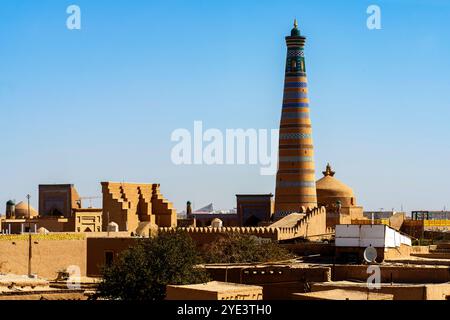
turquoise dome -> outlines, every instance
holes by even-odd
[[[298,29],[298,24],[296,18],[294,21],[294,27],[291,31],[291,36],[300,36],[300,31]]]

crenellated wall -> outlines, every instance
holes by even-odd
[[[297,238],[319,237],[325,235],[327,231],[326,226],[326,210],[323,206],[322,208],[309,209],[305,209],[305,213],[293,226],[290,222],[290,225],[283,226],[283,219],[287,219],[288,216],[278,221],[274,225],[276,226],[260,227],[224,227],[220,228],[206,227],[198,227],[178,228],[178,230],[185,230],[196,242],[207,243],[214,240],[218,236],[222,234],[231,233],[256,236],[262,238],[267,238],[274,241],[287,240]],[[175,232],[177,228],[166,228],[159,228],[159,232]]]
[[[306,212],[306,216],[302,219],[298,221],[297,225],[299,237],[308,238],[312,237],[321,236],[326,233],[326,210],[324,206],[319,208],[310,209],[310,210]]]
[[[194,240],[200,241],[203,243],[207,243],[214,239],[219,235],[224,234],[235,234],[252,235],[263,238],[268,238],[274,240],[279,240],[279,233],[281,232],[279,228],[261,227],[224,227],[220,228],[206,227],[199,227],[177,228],[169,228],[159,228],[159,232],[174,232],[177,230],[181,230],[186,231],[189,235],[193,236]]]

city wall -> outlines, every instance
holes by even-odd
[[[91,275],[99,276],[101,267],[105,262],[105,252],[112,252],[113,257],[117,257],[119,253],[134,243],[135,239],[129,237],[127,232],[110,233],[108,238],[108,232],[102,232],[98,233],[54,233],[46,235],[36,234],[32,234],[32,248],[31,269],[32,273],[47,279],[55,279],[59,271],[65,270],[68,267],[74,265],[79,267],[81,276]],[[0,273],[7,273],[20,275],[28,274],[28,268],[29,246],[28,234],[21,235],[0,235]]]
[[[60,271],[64,270],[68,267],[73,265],[79,267],[81,276],[86,275],[86,241],[83,235],[71,234],[73,235],[56,234],[52,235],[32,235],[32,249],[31,268],[32,274],[37,274],[38,276],[50,279],[55,279]],[[0,236],[0,273],[8,273],[21,275],[28,274],[28,268],[29,246],[28,235],[18,235],[16,236]]]

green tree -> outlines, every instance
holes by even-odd
[[[271,262],[290,259],[295,256],[276,243],[272,242],[264,242],[253,236],[234,234],[226,234],[225,236],[203,248],[202,260],[206,263],[258,263]]]
[[[210,281],[206,271],[195,266],[200,262],[194,243],[185,232],[162,234],[155,238],[139,239],[137,244],[121,254],[116,262],[110,266],[106,266],[103,271],[103,278],[98,287],[97,293],[93,298],[99,298],[126,300],[161,300],[165,298],[167,284],[193,284]]]

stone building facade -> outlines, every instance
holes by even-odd
[[[136,232],[136,230],[143,228],[143,224],[152,226],[167,227],[177,227],[177,215],[172,203],[166,200],[160,193],[160,184],[154,184],[127,183],[107,182],[102,182],[103,204],[103,230],[107,230],[107,225],[112,222],[117,223],[120,231]]]

